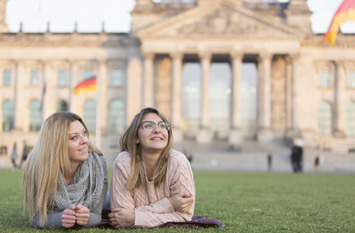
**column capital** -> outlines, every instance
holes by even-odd
[[[300,56],[300,54],[298,53],[291,53],[290,52],[289,57],[291,60],[292,61],[293,61],[299,58]]]
[[[184,55],[182,52],[173,52],[169,54],[171,58],[175,60],[175,59],[179,60],[183,60],[182,59]]]
[[[265,60],[270,60],[273,56],[273,54],[269,52],[265,52],[267,51],[259,53],[258,59]]]
[[[143,55],[144,59],[153,60],[155,56],[155,53],[151,52],[142,52],[142,57]]]
[[[106,65],[107,63],[107,59],[98,59],[97,62],[99,65]]]
[[[244,57],[244,53],[236,51],[232,51],[231,53],[230,51],[230,55],[233,60],[236,59],[240,60]]]
[[[335,61],[336,66],[339,67],[345,67],[345,63],[347,63],[343,60],[339,60]]]
[[[53,64],[53,60],[40,60],[39,62],[41,66],[49,66]]]
[[[13,59],[9,60],[10,63],[14,65],[16,65],[21,64],[22,60],[20,59]]]
[[[207,51],[202,51],[198,53],[198,56],[202,59],[204,59],[211,60],[212,56],[212,53]]]

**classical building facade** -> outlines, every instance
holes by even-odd
[[[24,139],[33,145],[43,120],[54,112],[64,110],[72,111],[82,116],[87,124],[96,142],[105,152],[118,151],[118,139],[133,117],[141,108],[151,106],[160,109],[172,122],[175,141],[194,140],[198,143],[208,143],[215,140],[223,140],[237,146],[245,140],[268,142],[281,139],[302,138],[306,146],[337,151],[347,151],[355,146],[355,35],[338,33],[337,44],[333,46],[323,42],[323,35],[312,34],[310,19],[311,13],[308,8],[306,0],[290,0],[287,4],[260,0],[163,0],[159,2],[148,0],[137,0],[132,13],[131,33],[80,33],[75,30],[70,33],[54,33],[49,30],[39,33],[9,32],[6,23],[6,0],[0,0],[0,7],[0,105],[0,146],[2,155],[9,156],[14,141],[21,145]],[[98,87],[96,92],[75,95],[72,90],[81,80],[97,76]]]

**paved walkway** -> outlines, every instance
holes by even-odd
[[[284,172],[288,173],[292,172],[290,161],[290,149],[287,145],[280,143],[261,143],[250,141],[243,142],[242,146],[234,148],[225,142],[215,142],[207,144],[197,144],[194,142],[186,141],[183,143],[175,144],[174,148],[185,153],[187,156],[192,154],[192,167],[196,170],[233,171],[258,172],[268,172],[267,156],[270,152],[272,155],[272,163],[271,172]],[[327,152],[321,152],[322,160],[319,172],[332,173],[355,173],[355,153],[347,154],[343,154]],[[314,173],[314,158],[321,153],[315,149],[305,148],[304,153],[304,160],[303,165],[305,173]],[[108,167],[112,167],[113,161],[117,154],[115,153],[110,156],[105,154],[108,163]]]
[[[203,145],[197,145],[191,142],[185,142],[182,144],[175,146],[180,150],[193,155],[192,165],[195,170],[212,170],[235,171],[262,172],[268,172],[267,154],[272,153],[272,160],[271,171],[276,172],[292,172],[290,160],[290,150],[289,146],[281,143],[260,143],[252,141],[245,141],[240,147],[234,148],[225,142],[215,142],[211,144]],[[310,148],[304,148],[304,160],[303,162],[304,172],[314,172],[314,161],[316,156],[321,155],[322,161],[319,172],[352,173],[355,173],[355,153],[347,154],[323,152]]]

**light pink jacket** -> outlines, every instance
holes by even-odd
[[[195,202],[194,202],[193,207],[186,213],[177,212],[167,199],[179,193],[186,195],[192,194],[194,200],[195,200],[195,188],[191,166],[185,155],[180,152],[173,150],[170,155],[167,169],[166,180],[158,188],[154,187],[154,183],[149,181],[146,178],[146,186],[130,191],[125,188],[131,173],[131,165],[132,163],[130,154],[127,152],[121,152],[115,160],[112,174],[110,191],[111,201],[111,208],[124,208],[134,210],[135,216],[135,221],[134,226],[141,227],[153,227],[158,226],[167,222],[179,222],[190,221],[193,215]]]

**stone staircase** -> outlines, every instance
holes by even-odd
[[[193,155],[191,164],[194,170],[227,171],[256,172],[268,172],[267,154],[272,153],[272,172],[292,172],[290,160],[290,149],[288,144],[282,141],[269,143],[261,143],[253,141],[245,141],[239,146],[232,146],[227,142],[222,141],[203,144],[198,144],[192,141],[183,141],[185,142],[175,144],[173,148],[180,151],[189,156]],[[355,153],[347,153],[320,151],[313,148],[304,148],[304,159],[303,163],[304,171],[308,173],[314,172],[314,161],[317,156],[321,155],[321,163],[319,172],[342,173],[355,173]],[[106,158],[108,167],[112,168],[113,162],[120,150],[119,146],[113,147],[107,146],[111,143],[108,142],[102,145],[103,151]],[[118,140],[113,137],[112,140]]]
[[[290,148],[288,144],[284,142],[262,143],[251,141],[247,141],[242,143],[239,147],[231,147],[227,142],[216,142],[204,145],[197,145],[191,142],[185,142],[181,145],[177,145],[181,151],[185,150],[186,154],[192,154],[193,158],[192,163],[193,168],[197,170],[216,170],[239,171],[262,172],[268,171],[267,155],[272,153],[272,162],[271,171],[276,172],[292,172],[290,157]],[[304,148],[303,167],[303,172],[314,172],[314,161],[317,156],[321,156],[321,162],[319,172],[353,173],[355,173],[355,153],[326,152],[311,148]]]

